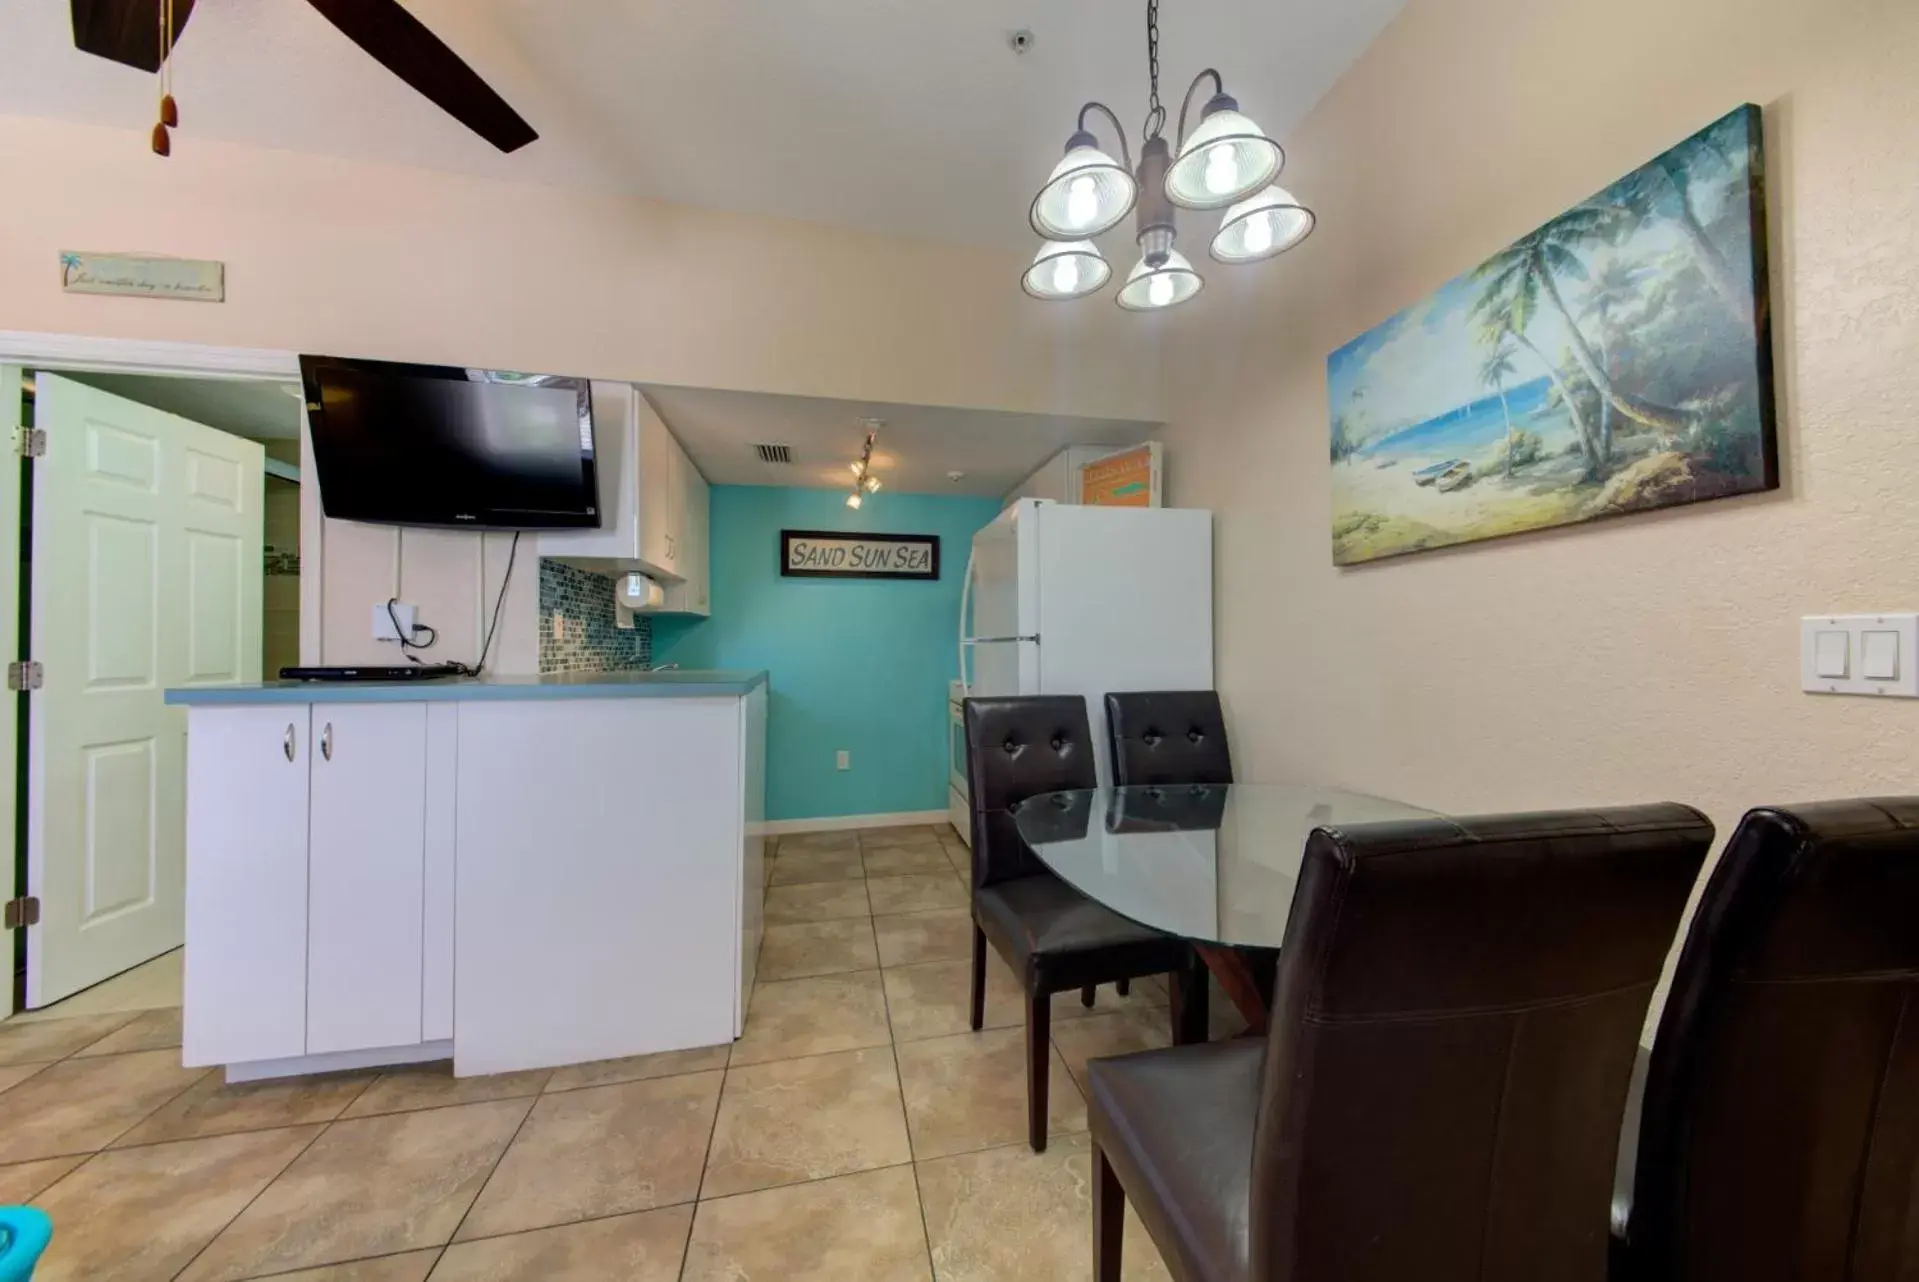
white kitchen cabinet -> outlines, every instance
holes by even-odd
[[[185,957],[183,1062],[195,1066],[302,1056],[306,1038],[309,707],[303,704],[206,709],[188,737],[186,935],[192,945]]]
[[[665,609],[704,613],[705,588],[676,595],[673,590],[706,560],[705,481],[640,389],[628,384],[595,381],[592,390],[602,526],[592,530],[543,532],[539,537],[539,555],[602,574],[639,570],[659,580],[669,593]]]
[[[680,448],[663,423],[640,395],[638,421],[640,469],[640,558],[667,573],[676,573],[677,560],[674,543],[680,517]]]
[[[704,479],[689,463],[686,472],[686,484],[683,490],[683,518],[677,547],[681,550],[678,566],[683,581],[666,589],[663,612],[706,616],[710,615],[710,490]]]
[[[427,791],[427,707],[424,703],[322,704],[310,713],[317,752],[309,758],[311,786],[307,853],[308,879],[306,1054],[418,1044],[422,1039],[424,869]]]
[[[229,1082],[450,1058],[459,1074],[540,1067],[723,1044],[740,1033],[762,931],[765,693],[763,674],[615,673],[596,686],[520,677],[401,690],[195,688],[168,692],[168,703],[188,705],[188,905],[184,1063],[225,1066]]]
[[[455,709],[407,702],[243,705],[196,709],[188,737],[188,851],[185,1063],[234,1065],[419,1045],[451,1038]],[[439,768],[431,768],[428,728],[431,719]]]

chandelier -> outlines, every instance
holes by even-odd
[[[1118,305],[1132,311],[1162,310],[1193,298],[1205,282],[1176,246],[1175,207],[1197,211],[1226,210],[1208,249],[1213,260],[1235,266],[1272,257],[1300,243],[1314,228],[1315,216],[1276,182],[1285,161],[1282,148],[1238,108],[1216,69],[1201,70],[1185,93],[1173,145],[1162,135],[1167,116],[1159,97],[1158,0],[1147,0],[1147,31],[1150,95],[1139,162],[1135,169],[1123,126],[1110,108],[1096,101],[1084,104],[1062,158],[1031,203],[1028,222],[1045,241],[1021,280],[1027,294],[1049,301],[1087,297],[1104,287],[1113,272],[1093,240],[1135,212],[1140,257],[1117,292]],[[1114,130],[1121,158],[1117,162],[1087,125],[1091,113],[1103,114]],[[1189,134],[1185,124],[1195,89],[1210,79],[1214,91]]]
[[[848,508],[859,509],[862,505],[865,495],[877,492],[881,487],[881,480],[872,473],[872,457],[878,431],[884,424],[883,419],[867,418],[860,421],[867,430],[860,458],[850,464],[853,477],[852,492],[845,498]]]

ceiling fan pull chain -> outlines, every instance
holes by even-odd
[[[170,62],[173,7],[173,0],[156,0],[159,60],[158,78],[160,91],[158,119],[153,129],[151,143],[154,153],[163,157],[170,156],[170,128],[178,124],[177,104],[171,93],[171,66]]]

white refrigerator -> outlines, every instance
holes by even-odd
[[[1213,689],[1212,516],[1207,509],[1088,507],[1025,499],[1016,501],[973,539],[960,610],[960,672],[965,694],[975,697],[1024,694],[1069,694],[1085,696],[1101,784],[1110,782],[1103,699],[1107,692]]]

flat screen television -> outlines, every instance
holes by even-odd
[[[589,384],[584,378],[305,355],[300,360],[322,507],[327,517],[388,524],[522,530],[592,527],[600,524]]]

